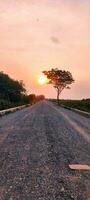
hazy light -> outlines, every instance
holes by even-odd
[[[47,98],[51,97],[52,98],[56,98],[56,92],[52,85],[45,85],[45,81],[42,86],[38,80],[43,71],[48,70],[52,68],[57,68],[71,72],[75,81],[70,90],[64,90],[61,94],[61,99],[76,99],[89,98],[90,90],[90,25],[90,0],[80,0],[76,1],[72,0],[39,0],[41,1],[33,0],[15,0],[10,1],[10,5],[8,0],[4,1],[0,0],[0,71],[7,73],[11,77],[17,80],[23,80],[24,83],[28,92],[45,94]]]
[[[42,74],[39,76],[38,82],[40,82],[38,83],[42,85],[47,83],[47,81],[48,81],[46,76]]]

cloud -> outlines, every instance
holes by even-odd
[[[51,41],[56,44],[59,44],[60,42],[58,38],[54,36],[51,36]]]

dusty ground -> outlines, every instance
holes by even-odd
[[[67,110],[63,108],[56,107],[51,103],[44,101],[29,108],[24,109],[15,113],[0,118],[0,200],[90,200],[90,171],[83,171],[71,170],[68,165],[74,163],[85,164],[90,164],[90,120],[75,113],[71,111]]]

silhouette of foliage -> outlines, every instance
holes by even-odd
[[[2,72],[0,72],[0,109],[3,109],[15,106],[15,105],[19,105],[23,104],[24,101],[26,97],[26,90],[24,86],[23,81],[20,81],[14,80],[11,78],[6,74]]]
[[[45,96],[43,95],[37,95],[36,98],[37,101],[40,101],[45,99]]]
[[[19,81],[21,82],[14,80],[8,76],[9,75],[2,73],[4,72],[0,72],[0,96],[1,98],[10,100],[12,102],[16,102],[20,101],[23,95],[25,94],[26,90],[24,86],[23,81]]]
[[[38,95],[36,96],[35,94],[31,94],[27,97],[29,98],[29,102],[32,103],[32,104],[45,99],[45,96],[43,95]]]
[[[70,86],[68,86],[74,82],[74,80],[71,73],[69,71],[61,70],[60,70],[56,68],[54,69],[52,69],[48,71],[43,71],[44,75],[46,75],[49,81],[48,83],[53,85],[54,87],[57,91],[57,99],[59,104],[59,98],[60,94],[64,88],[69,89],[70,89]]]
[[[44,97],[43,95],[39,95],[37,96],[34,94],[27,95],[25,87],[23,81],[20,81],[14,80],[11,78],[6,74],[2,72],[0,72],[0,110],[5,109],[12,107],[17,106],[24,104],[31,104],[36,103],[36,102],[41,100],[45,98]]]

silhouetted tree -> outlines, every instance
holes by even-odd
[[[1,99],[5,99],[11,102],[17,102],[21,101],[22,97],[22,96],[26,94],[26,90],[24,86],[23,81],[18,81],[14,80],[11,78],[6,74],[2,72],[0,72],[0,97]]]
[[[37,101],[40,101],[45,99],[45,96],[43,95],[37,95],[36,98]]]
[[[36,95],[34,94],[30,94],[29,97],[29,101],[31,104],[36,102]]]
[[[44,95],[40,95],[30,94],[29,96],[28,94],[28,99],[29,103],[33,104],[34,103],[38,102],[38,101],[46,99],[45,98],[45,96]]]
[[[52,69],[48,71],[43,71],[44,75],[46,75],[49,80],[49,81],[48,83],[53,85],[54,87],[57,91],[57,100],[59,104],[59,98],[60,94],[64,88],[69,89],[70,89],[69,85],[73,83],[71,82],[74,82],[74,80],[70,72],[69,71],[61,70],[60,70],[56,68],[54,69]]]

